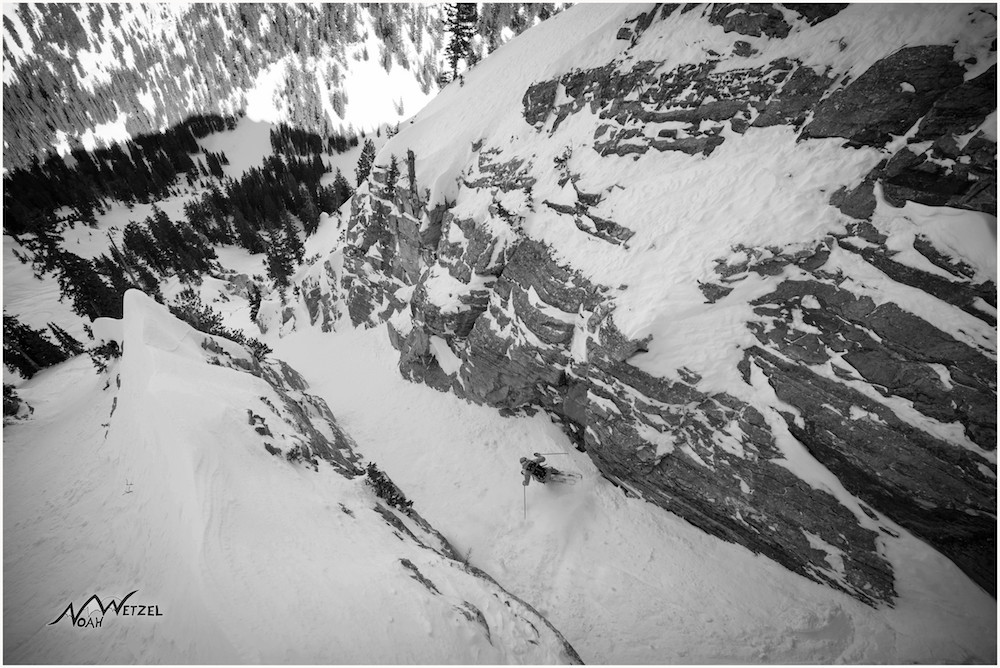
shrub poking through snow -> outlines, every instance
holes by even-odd
[[[249,301],[250,307],[250,317],[252,321],[256,321],[256,318],[259,312],[262,300],[262,296],[256,284],[251,284],[250,289]]]
[[[3,414],[5,418],[10,417],[24,418],[33,412],[33,408],[30,406],[18,395],[14,386],[10,384],[3,384]]]
[[[292,463],[305,463],[312,466],[318,472],[319,463],[317,459],[311,455],[308,448],[298,445],[296,445],[286,453],[286,459]]]
[[[199,295],[191,288],[184,288],[173,303],[168,305],[172,314],[203,333],[226,338],[248,348],[258,362],[272,351],[270,347],[255,338],[247,336],[240,330],[231,330],[222,325],[222,316],[208,305],[203,304]]]
[[[411,513],[413,502],[406,499],[406,497],[384,472],[379,469],[376,464],[369,462],[366,468],[366,483],[373,488],[377,496],[385,500],[391,506],[408,515]]]
[[[121,356],[121,351],[116,341],[110,341],[98,346],[92,347],[86,351],[98,373],[101,374],[107,371],[110,360]]]

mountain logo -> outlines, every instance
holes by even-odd
[[[82,628],[100,628],[108,611],[113,610],[116,616],[163,616],[158,605],[124,605],[139,590],[134,590],[119,600],[113,596],[106,605],[97,594],[92,595],[77,609],[71,601],[60,615],[47,625],[53,625],[68,616],[70,623],[74,626]]]

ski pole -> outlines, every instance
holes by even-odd
[[[567,455],[570,453],[561,452],[559,453],[536,453],[536,454],[544,456],[559,455]]]
[[[526,486],[522,486],[523,492],[523,496],[524,516],[525,521],[526,519]]]

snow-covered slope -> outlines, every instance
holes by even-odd
[[[985,6],[777,6],[659,6],[587,5],[573,8],[505,45],[467,76],[464,87],[447,89],[381,150],[373,178],[352,201],[346,243],[304,280],[300,318],[327,325],[339,315],[366,327],[386,322],[404,376],[508,412],[543,410],[561,423],[604,476],[712,534],[768,556],[798,574],[845,592],[875,607],[901,598],[900,570],[890,557],[908,530],[949,557],[986,591],[995,592],[996,415],[995,108],[995,15]],[[384,165],[412,154],[414,167],[389,188]]]
[[[124,320],[96,322],[97,336],[120,341],[125,352],[106,377],[95,376],[86,356],[41,373],[21,389],[36,411],[32,422],[5,427],[4,462],[5,547],[4,570],[5,660],[51,663],[228,663],[552,663],[578,660],[573,651],[543,617],[481,572],[458,561],[446,542],[415,513],[410,517],[387,506],[362,480],[353,441],[341,431],[323,403],[304,393],[300,376],[279,362],[259,365],[238,345],[195,331],[139,292],[126,294]],[[75,626],[62,612],[73,602],[77,613],[91,595],[118,602],[132,590],[128,605],[156,606],[157,617],[100,614],[92,602]],[[284,457],[297,446],[303,455],[298,464]],[[282,451],[271,455],[264,444]]]

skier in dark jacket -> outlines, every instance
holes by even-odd
[[[533,453],[535,458],[520,457],[520,462],[522,466],[522,472],[524,477],[522,485],[526,487],[533,476],[539,483],[544,483],[548,477],[549,470],[541,464],[545,461],[545,457],[537,453]]]

